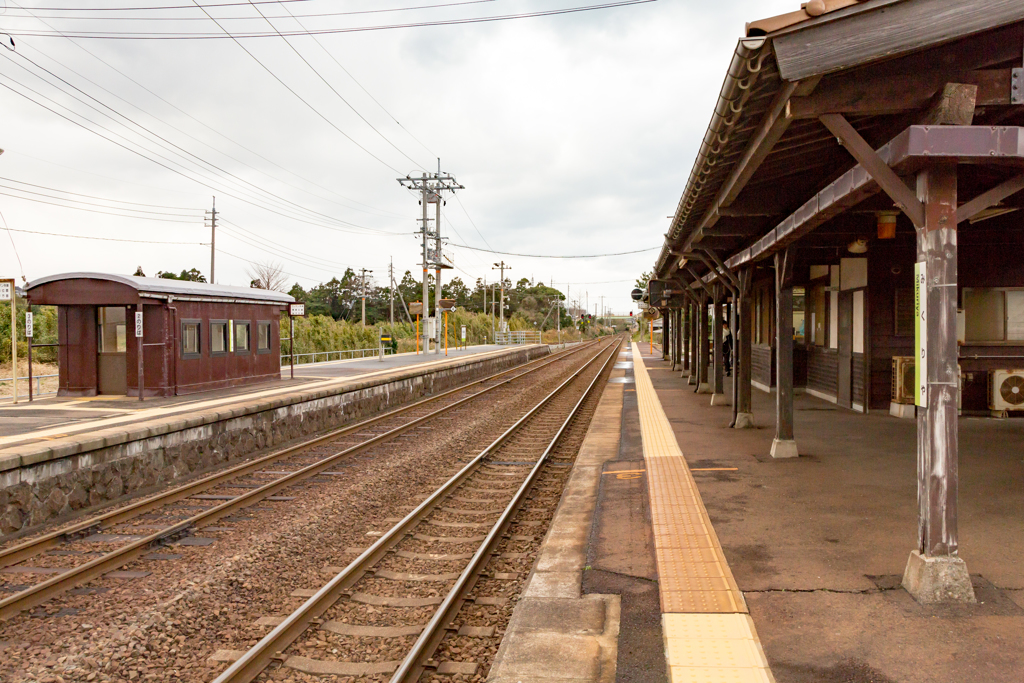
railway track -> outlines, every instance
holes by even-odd
[[[368,548],[359,551],[359,556],[318,589],[299,589],[292,595],[309,598],[288,616],[260,619],[274,629],[246,652],[221,651],[222,660],[235,660],[213,683],[241,683],[255,680],[274,662],[282,662],[282,669],[322,675],[366,677],[390,676],[391,683],[417,682],[425,671],[447,674],[476,675],[478,663],[467,661],[436,662],[431,659],[459,611],[469,602],[474,606],[505,604],[509,598],[473,595],[477,582],[495,556],[498,545],[535,540],[508,534],[510,525],[553,465],[570,466],[573,452],[560,463],[550,462],[568,430],[616,358],[620,340],[600,345],[592,357],[486,448],[481,451]],[[462,626],[457,635],[493,635],[494,627]],[[511,574],[490,570],[488,579],[514,578]],[[524,559],[527,554],[512,552],[500,556]]]
[[[143,555],[172,542],[188,543],[190,534],[262,501],[287,500],[286,489],[325,473],[348,458],[395,439],[439,417],[470,405],[474,400],[526,378],[532,379],[538,372],[586,352],[593,344],[579,346],[475,381],[462,386],[287,447],[58,530],[0,550],[0,571],[6,577],[44,578],[0,600],[0,620],[6,620],[86,582],[116,570]],[[27,561],[45,554],[47,566],[24,566]],[[65,550],[71,544],[80,549],[84,541],[91,551]]]

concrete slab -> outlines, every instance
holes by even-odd
[[[677,440],[682,445],[696,485],[746,603],[776,680],[780,683],[918,683],[941,681],[964,683],[1019,683],[1024,669],[1024,587],[1019,562],[1024,555],[1024,515],[1022,511],[1024,420],[960,419],[960,555],[969,567],[977,604],[920,605],[900,585],[909,552],[916,546],[916,422],[890,417],[887,411],[851,412],[806,394],[795,397],[795,430],[800,456],[776,461],[769,454],[774,432],[774,395],[753,392],[754,429],[728,429],[730,410],[708,406],[705,398],[683,390],[687,380],[660,372],[651,377]],[[650,366],[668,366],[661,359],[644,358]]]

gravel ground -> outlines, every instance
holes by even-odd
[[[246,649],[270,629],[255,622],[262,617],[287,614],[302,602],[289,594],[296,588],[317,588],[327,579],[323,567],[344,565],[354,557],[349,548],[363,549],[376,538],[366,532],[383,531],[392,525],[383,520],[401,516],[461,467],[467,456],[477,452],[510,425],[535,398],[558,384],[570,363],[565,360],[539,372],[528,393],[513,385],[493,391],[483,412],[476,403],[458,410],[425,440],[426,430],[415,430],[345,461],[345,475],[310,479],[281,493],[296,499],[274,503],[262,502],[196,533],[217,540],[210,546],[171,545],[156,552],[178,558],[139,560],[122,569],[150,573],[140,578],[98,580],[0,625],[0,681],[210,680],[226,665],[207,661],[217,649]],[[193,513],[202,504],[157,511],[132,521],[133,528]],[[396,608],[358,605],[364,623],[396,624]],[[446,582],[400,582],[423,595],[444,593]],[[471,606],[474,616],[498,618],[512,606]],[[401,609],[402,618],[425,624],[432,608]],[[45,555],[32,559],[32,567],[43,562],[88,559],[96,555]],[[393,555],[380,568],[412,572],[412,565]],[[439,545],[409,539],[407,550],[438,553]],[[0,574],[5,587],[28,584],[24,575]],[[486,521],[486,516],[438,516],[439,521]],[[526,552],[531,544],[510,541],[501,552]],[[309,637],[316,641],[352,638],[318,631]],[[472,552],[473,546],[445,544],[440,552]],[[438,535],[455,536],[469,529],[432,527]],[[282,668],[292,680],[321,680]],[[358,604],[348,601],[331,608],[347,619],[345,609]],[[447,563],[436,563],[431,573],[454,571]],[[513,586],[515,581],[481,581],[479,591],[487,582]],[[531,527],[528,532],[539,540],[544,530]],[[101,544],[70,544],[94,550]],[[275,463],[273,469],[283,471],[291,468]],[[473,509],[461,501],[459,509]],[[259,483],[254,477],[242,481]]]

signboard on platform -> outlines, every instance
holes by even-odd
[[[12,294],[12,285],[9,281],[7,282],[0,282],[0,301],[7,301],[11,300]]]
[[[289,305],[289,315],[293,317],[305,317],[305,307],[304,303],[293,303]]]
[[[927,276],[926,261],[915,263],[914,282],[915,330],[915,405],[923,407],[927,405]]]
[[[26,312],[25,317],[25,337],[31,339],[33,336],[33,312]]]
[[[143,329],[143,311],[135,311],[135,337],[140,340],[143,336],[144,327]]]
[[[440,309],[444,312],[450,312],[455,310],[456,305],[456,301],[453,299],[440,299],[438,303]]]
[[[461,341],[465,342],[467,338],[467,330],[465,325],[461,325]]]
[[[410,302],[408,305],[410,315],[414,316],[418,316],[422,314],[423,307],[422,302]]]

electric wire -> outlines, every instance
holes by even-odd
[[[279,83],[316,114],[344,137],[377,161],[395,172],[401,174],[398,170],[357,142],[353,138],[343,131],[322,113],[300,95],[250,51],[215,18],[196,2],[197,6],[229,37],[258,64]],[[283,37],[282,32],[276,32],[276,36]]]
[[[395,232],[369,228],[337,219],[333,219],[359,230],[347,229],[283,213],[279,211],[212,185],[202,178],[197,179],[185,172],[155,159],[128,145],[105,135],[8,85],[0,80],[0,86],[28,100],[61,118],[94,134],[136,155],[198,184],[271,213],[299,222],[349,234],[366,234],[371,233],[392,236],[408,234],[403,232]],[[47,96],[1,73],[0,78],[5,78],[14,82],[29,91],[57,106],[63,107]],[[101,126],[101,129],[123,139],[119,134]],[[100,125],[86,118],[92,125]],[[159,159],[165,159],[159,155],[156,155]],[[146,151],[152,154],[151,149]]]
[[[123,11],[154,11],[189,10],[194,8],[194,4],[188,5],[138,6],[116,7],[38,7],[33,9],[43,11],[70,12],[75,11],[106,12]],[[475,4],[481,2],[490,2],[494,0],[475,0],[475,2],[462,2],[407,8],[391,8],[376,10],[364,10],[368,13],[395,11],[409,9],[417,9],[450,6],[448,5]],[[245,6],[251,3],[244,1],[237,2],[211,3],[203,3],[203,7],[212,8]],[[314,0],[255,0],[256,4],[279,4],[305,2],[310,2]]]
[[[308,33],[308,29],[290,10],[287,5],[282,4],[282,7],[321,49],[373,102],[405,132],[433,157],[437,157],[437,155],[409,130],[380,102],[364,87],[360,81],[355,78],[327,48],[323,45],[318,36]],[[493,0],[473,0],[473,2],[467,3],[456,3],[459,4],[472,4],[476,2],[490,2]]]
[[[577,255],[544,255],[507,252],[470,246],[462,244],[450,243],[456,247],[490,253],[520,257],[529,258],[562,259],[579,259],[598,258],[629,255],[653,251],[661,248],[660,246],[630,251],[601,254]]]
[[[165,241],[141,240],[82,235],[78,235],[19,229],[13,229],[7,228],[8,232],[13,232],[67,238],[91,240],[136,243],[162,245],[178,245],[201,246],[209,246],[209,243],[195,242]]]
[[[270,18],[275,19],[292,17],[311,18],[373,14],[456,7],[496,2],[496,0],[466,0],[461,2],[444,3],[424,5],[336,12],[329,12],[293,15],[285,5],[281,7],[289,11],[289,15],[270,15]],[[127,16],[128,17],[59,15],[46,17],[59,20],[93,20],[152,21],[207,21],[202,17],[188,17],[166,16],[149,17]],[[37,11],[54,11],[65,12],[76,11],[91,12],[114,11],[150,11],[189,10],[196,8],[191,6],[152,8],[72,8],[32,8]],[[250,5],[280,4],[281,0],[266,0],[251,3],[245,2],[218,4],[203,3],[202,6],[207,8],[224,7],[234,7]],[[223,17],[231,21],[258,20],[260,18],[241,16],[237,17]],[[297,0],[282,0],[286,2],[293,2]]]
[[[0,191],[0,195],[18,199],[70,209],[100,214],[129,218],[162,222],[181,223],[194,223],[200,221],[202,216],[197,216],[192,220],[184,220],[176,218],[160,218],[149,216],[113,212],[77,206],[71,206],[41,199],[38,199]]]
[[[414,164],[419,164],[419,162],[411,157],[388,138],[358,111],[302,54],[277,28],[263,13],[261,9],[255,3],[250,3],[255,10],[265,19],[267,24],[279,35],[284,42],[315,75],[354,113],[376,133],[397,151]]]
[[[570,14],[652,3],[659,0],[619,0],[621,1],[551,10],[458,19],[411,22],[397,24],[319,29],[308,31],[293,31],[281,32],[283,36],[304,35],[324,35],[415,28],[476,24]],[[24,37],[72,37],[84,39],[128,40],[217,40],[230,39],[240,44],[241,39],[275,38],[281,36],[277,33],[264,32],[230,33],[201,5],[195,4],[216,23],[223,33],[167,32],[71,31],[63,33],[12,29],[5,32],[10,35]]]
[[[48,69],[40,65],[21,53],[17,53],[19,57],[63,83],[106,109],[107,109],[139,129],[161,141],[157,144],[173,154],[182,154],[195,160],[190,162],[199,166],[205,172],[210,172],[200,165],[208,166],[229,179],[237,186],[250,186],[257,192],[261,192],[281,204],[285,205],[285,210],[293,210],[297,209],[320,219],[325,219],[354,227],[356,227],[366,230],[374,231],[375,229],[362,226],[318,212],[298,204],[254,184],[229,171],[226,170],[208,161],[172,142],[166,138],[153,131],[114,109],[108,105],[95,98]],[[115,120],[111,115],[99,110],[94,106],[83,100],[72,93],[69,93],[59,86],[53,86],[100,114],[111,120]],[[248,187],[243,187],[240,189],[235,189],[236,192],[247,193],[250,195],[249,203],[260,206],[251,200],[253,190],[249,190]],[[16,63],[22,69],[45,82],[38,74],[33,74],[28,68]],[[172,161],[163,156],[157,155],[169,163],[181,163]],[[107,129],[111,133],[127,141],[124,137]],[[30,88],[28,89],[45,98],[45,96]],[[268,201],[264,197],[257,195],[261,201]],[[180,151],[180,153],[168,149],[168,146]],[[25,87],[29,87],[17,81],[14,81]],[[151,150],[147,150],[150,154],[155,153]],[[95,125],[100,125],[95,122],[89,121]],[[141,146],[138,142],[131,143]],[[212,189],[217,189],[210,186],[206,185]],[[137,135],[140,133],[132,131]],[[8,55],[7,59],[12,59]],[[52,102],[52,99],[46,98]],[[224,179],[219,179],[223,182]],[[288,208],[295,207],[295,209]]]
[[[0,176],[0,181],[22,185],[46,190],[104,201],[156,208],[171,209],[183,211],[202,211],[188,207],[184,207],[160,205],[99,197],[92,195],[62,190],[5,177]]]

